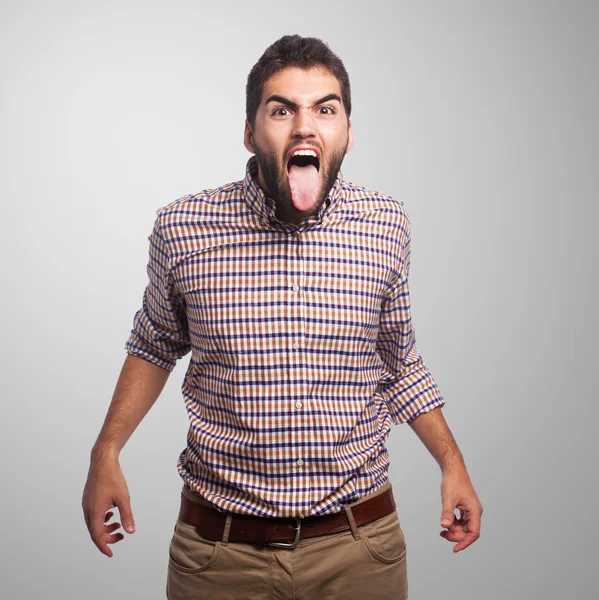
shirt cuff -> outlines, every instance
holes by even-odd
[[[126,352],[130,355],[138,357],[143,359],[167,370],[172,371],[176,365],[176,360],[165,358],[151,353],[131,339],[126,342],[125,347]]]

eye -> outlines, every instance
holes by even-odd
[[[332,107],[326,106],[324,106],[319,108],[319,111],[329,111],[327,112],[321,112],[321,114],[330,115],[334,114],[335,112],[336,111]]]
[[[284,107],[279,107],[274,110],[272,114],[275,116],[286,116],[285,114],[281,114],[281,111],[287,111],[288,113],[288,108]]]

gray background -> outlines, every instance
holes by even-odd
[[[120,459],[130,489],[137,533],[114,545],[112,560],[99,553],[87,535],[80,504],[91,448],[105,415],[125,354],[123,347],[146,282],[147,239],[158,208],[187,193],[241,179],[248,154],[242,144],[245,83],[250,68],[268,45],[286,32],[321,37],[344,59],[353,87],[355,146],[342,167],[345,178],[404,200],[413,225],[411,286],[415,329],[420,349],[447,401],[444,412],[462,450],[485,511],[481,540],[457,556],[440,536],[440,470],[408,425],[394,428],[390,437],[391,477],[407,542],[411,599],[596,598],[597,451],[592,444],[597,420],[595,278],[599,132],[597,121],[599,56],[597,3],[503,1],[269,3],[265,2],[73,2],[2,2],[0,11],[1,237],[2,416],[0,434],[3,530],[0,548],[0,597],[15,599],[163,599],[168,548],[178,508],[181,483],[174,464],[185,443],[187,420],[179,388],[189,357],[178,364],[160,398],[125,447]]]

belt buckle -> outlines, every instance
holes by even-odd
[[[301,529],[301,519],[298,517],[293,517],[296,522],[296,527],[294,528],[296,532],[295,539],[291,542],[270,542],[266,545],[271,546],[291,548],[295,548],[299,542]]]

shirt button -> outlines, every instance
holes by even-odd
[[[303,405],[301,401],[297,401],[295,405],[297,409],[302,408]]]
[[[293,345],[293,349],[296,350],[298,350],[300,346],[298,342],[295,342]]]
[[[294,292],[298,292],[300,288],[301,287],[297,284],[294,284],[292,289],[293,289]]]
[[[304,465],[304,461],[302,459],[298,459],[296,462],[296,463],[298,466],[302,466]]]

